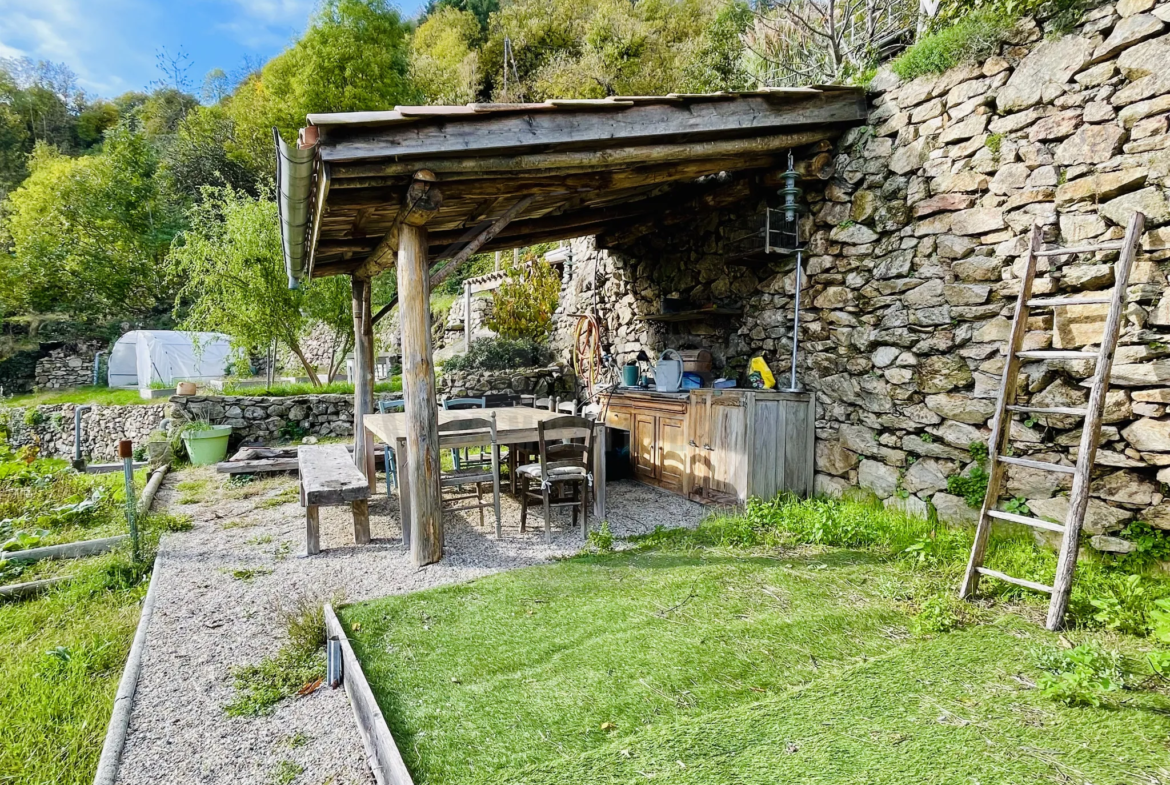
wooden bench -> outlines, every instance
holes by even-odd
[[[306,508],[306,555],[313,555],[320,552],[319,531],[319,506],[352,505],[355,542],[360,545],[370,543],[368,500],[370,493],[368,481],[354,464],[352,456],[345,445],[339,444],[303,446],[298,451],[301,505]]]

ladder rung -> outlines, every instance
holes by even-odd
[[[1109,304],[1113,299],[1109,297],[1091,297],[1085,298],[1063,297],[1055,297],[1051,298],[1043,298],[1031,299],[1027,301],[1028,308],[1096,304]]]
[[[1065,532],[1065,526],[1040,519],[1015,514],[996,510],[990,510],[987,515],[995,518],[1061,533]]]
[[[1016,353],[1018,357],[1030,359],[1071,360],[1096,360],[1098,356],[1096,353],[1075,351],[1051,350],[1024,350]]]
[[[1116,241],[1102,243],[1095,246],[1083,246],[1067,248],[1061,248],[1045,249],[1034,252],[1034,255],[1039,257],[1060,256],[1075,254],[1120,250],[1124,247],[1123,241]]]
[[[995,578],[1008,583],[1050,594],[1052,593],[1053,587],[1035,582],[1013,577],[1000,572],[983,567],[976,567],[977,572],[983,575]]]
[[[1087,416],[1088,409],[1065,407],[1038,407],[1011,405],[1006,407],[1009,411],[1021,413],[1062,415],[1081,416]]]
[[[1041,470],[1051,471],[1060,473],[1073,474],[1076,472],[1076,467],[1065,466],[1057,464],[1026,459],[1002,456],[998,456],[998,460],[1003,463]]]

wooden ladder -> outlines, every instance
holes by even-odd
[[[960,595],[963,599],[974,595],[982,575],[1052,595],[1046,625],[1049,630],[1060,629],[1067,609],[1078,553],[1079,537],[1089,499],[1091,472],[1100,435],[1102,415],[1120,328],[1128,278],[1144,226],[1144,215],[1135,211],[1121,241],[1106,242],[1094,246],[1042,249],[1041,226],[1034,224],[1011,330],[1007,356],[989,443],[990,477]],[[1010,576],[983,566],[991,524],[997,519],[1061,533],[1062,537],[1054,583],[1050,586]],[[1110,306],[1098,352],[1075,351],[1023,351],[1022,346],[1031,309],[1106,303]],[[1096,364],[1089,397],[1085,408],[1014,406],[1021,360],[1094,360]],[[1113,291],[1098,297],[1077,298],[1064,296],[1032,298],[1037,258],[1120,250]],[[1074,475],[1067,518],[1063,525],[995,509],[1007,464]],[[1085,418],[1075,467],[1008,456],[1011,413],[1077,416]]]

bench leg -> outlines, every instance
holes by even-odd
[[[319,507],[316,505],[308,505],[305,507],[306,515],[306,555],[314,555],[320,553],[319,531]]]
[[[371,540],[369,516],[368,501],[367,499],[353,501],[352,506],[354,525],[354,529],[355,543],[359,545],[368,544]]]

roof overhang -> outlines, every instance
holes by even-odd
[[[720,206],[746,197],[763,172],[785,167],[787,152],[817,148],[866,119],[867,107],[863,89],[821,86],[734,93],[556,101],[534,104],[398,107],[391,111],[310,115],[297,150],[278,144],[281,226],[290,281],[336,274],[371,275],[392,266],[404,198],[418,171],[432,173],[442,206],[427,224],[431,260],[449,258],[470,247],[486,252],[587,235],[616,239],[650,225],[666,211]]]

